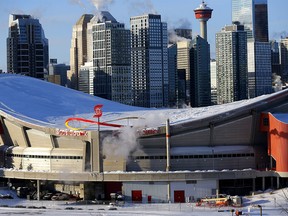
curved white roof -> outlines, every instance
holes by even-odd
[[[95,105],[100,104],[104,105],[102,109],[103,113],[101,120],[105,122],[117,120],[111,123],[130,125],[134,125],[152,127],[163,126],[169,117],[171,124],[176,124],[215,115],[222,113],[226,113],[239,107],[251,104],[270,96],[266,95],[254,99],[235,102],[229,104],[197,108],[171,109],[151,109],[129,106],[107,100],[44,81],[34,78],[17,75],[7,74],[0,74],[0,114],[6,115],[40,126],[56,128],[65,128],[65,122],[67,118],[73,117],[77,117],[94,120],[93,118]],[[118,119],[127,117],[139,117],[138,120],[127,119],[123,120]],[[97,128],[92,126],[87,130]]]

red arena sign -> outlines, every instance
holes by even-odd
[[[76,131],[70,130],[56,129],[56,135],[63,136],[75,136],[73,137],[86,136],[84,137],[88,136],[88,132],[86,131]]]

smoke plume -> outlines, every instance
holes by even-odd
[[[179,19],[176,23],[176,26],[179,26],[176,28],[185,29],[192,29],[192,27],[191,23],[188,19],[184,18]]]
[[[154,14],[158,14],[157,11],[154,6],[151,0],[129,0],[129,6],[130,6],[132,11],[139,13],[145,14],[149,13]]]
[[[281,76],[277,75],[278,74],[273,73],[272,77],[273,79],[273,85],[272,85],[275,92],[277,92],[281,90],[282,90],[282,85]]]
[[[165,124],[167,117],[166,115],[160,113],[156,116],[155,114],[145,115],[145,119],[141,119],[136,122],[133,123],[133,127],[127,127],[120,129],[119,133],[118,134],[105,137],[102,143],[103,143],[103,154],[106,158],[110,159],[119,158],[128,159],[129,154],[134,151],[140,149],[137,140],[140,135],[142,130],[146,128],[158,128],[161,124]]]
[[[288,37],[288,33],[285,31],[281,31],[283,32],[275,32],[272,34],[272,38],[278,40],[283,39]]]
[[[185,38],[177,35],[177,34],[174,29],[171,29],[168,31],[169,43],[173,43],[174,44],[178,42],[185,41],[190,41],[190,39]]]
[[[119,134],[112,136],[107,136],[103,141],[103,154],[104,154],[106,158],[122,158],[127,159],[131,151],[135,150],[137,147],[137,140],[138,136],[137,133],[136,128],[124,127],[126,128],[121,129],[119,133]]]
[[[98,11],[105,10],[107,10],[109,5],[113,3],[115,1],[113,0],[90,0],[96,8]]]
[[[73,4],[75,4],[81,6],[81,7],[85,8],[85,6],[82,1],[83,0],[68,0]]]

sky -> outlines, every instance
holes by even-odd
[[[108,0],[0,0],[0,69],[6,72],[7,68],[6,61],[6,40],[8,36],[8,28],[9,14],[28,14],[38,18],[49,41],[49,58],[57,58],[59,63],[64,63],[69,64],[71,39],[73,26],[81,16],[86,13],[96,14],[97,10],[107,10],[120,22],[125,23],[126,28],[130,29],[130,17],[150,13],[160,14],[163,21],[168,23],[168,29],[179,28],[183,27],[192,29],[193,35],[199,34],[200,24],[195,18],[193,10],[200,5],[201,0]],[[211,46],[211,57],[215,57],[215,34],[221,30],[225,25],[231,24],[231,0],[205,0],[209,7],[213,9],[212,19],[208,23],[208,41]],[[288,33],[288,15],[287,11],[288,5],[288,0],[268,0],[269,18],[269,29],[270,39],[275,39],[279,41],[281,35],[286,37],[286,30]]]

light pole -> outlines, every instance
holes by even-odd
[[[261,205],[257,205],[257,206],[260,210],[260,216],[262,216],[262,206]]]

